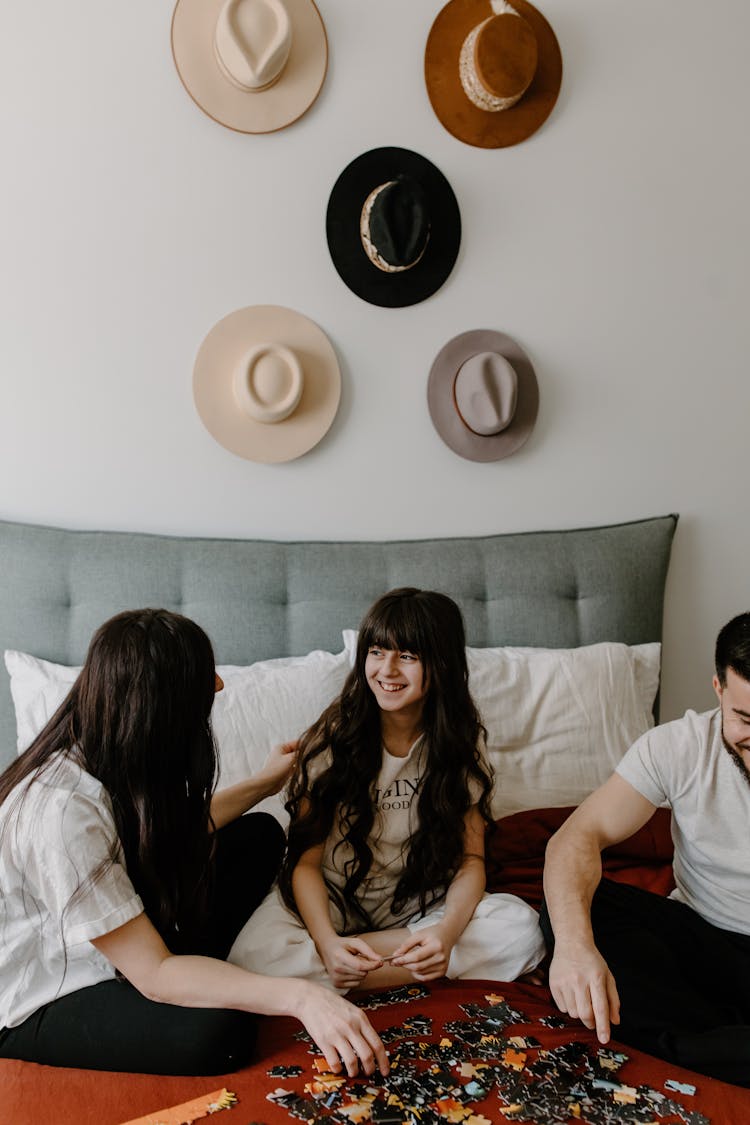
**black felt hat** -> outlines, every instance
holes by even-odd
[[[326,220],[328,246],[336,269],[349,288],[364,300],[385,307],[401,307],[417,303],[432,295],[444,282],[452,270],[460,246],[461,222],[458,204],[450,184],[437,167],[418,153],[398,147],[385,147],[368,151],[351,162],[338,177],[329,199]]]

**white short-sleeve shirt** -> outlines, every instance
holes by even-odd
[[[730,756],[721,738],[721,714],[719,709],[699,714],[689,710],[682,719],[666,723],[647,732],[630,748],[617,767],[617,772],[654,805],[670,804],[672,813],[673,863],[676,888],[670,896],[685,903],[710,922],[723,929],[750,934],[750,785]]]
[[[115,976],[114,966],[89,943],[138,916],[144,908],[128,877],[107,791],[71,757],[62,755],[38,778],[32,775],[15,788],[0,808],[0,1027],[14,1027],[51,1000]],[[103,874],[92,883],[89,878],[103,865]]]

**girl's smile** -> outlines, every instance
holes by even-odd
[[[381,709],[392,712],[399,711],[418,705],[420,711],[426,692],[426,686],[423,666],[419,657],[412,652],[387,649],[372,645],[368,651],[365,664],[365,673],[368,684],[375,696]]]

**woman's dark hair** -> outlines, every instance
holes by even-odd
[[[726,686],[726,672],[729,667],[744,680],[750,681],[750,613],[746,612],[735,617],[722,628],[717,638],[715,649],[715,667],[717,678],[722,686]]]
[[[290,818],[287,852],[279,879],[284,902],[296,910],[292,888],[292,873],[304,851],[327,840],[338,820],[344,843],[351,847],[353,856],[345,865],[343,890],[328,886],[330,897],[356,921],[356,929],[372,927],[372,921],[356,901],[357,892],[369,872],[373,856],[367,841],[375,820],[373,789],[382,765],[381,717],[377,701],[366,680],[365,663],[370,647],[412,652],[421,659],[427,688],[421,724],[427,745],[427,766],[418,795],[418,828],[409,843],[404,869],[394,893],[391,910],[397,916],[411,899],[418,900],[421,912],[442,899],[463,858],[465,813],[476,802],[486,823],[490,823],[489,797],[492,782],[478,747],[486,734],[469,691],[463,620],[456,604],[445,594],[408,587],[389,591],[370,608],[360,627],[355,665],[346,681],[341,695],[303,736],[286,803]],[[322,772],[315,765],[321,755],[330,755]],[[478,803],[470,794],[480,791]]]
[[[71,756],[108,791],[130,881],[142,899],[148,916],[172,948],[184,946],[205,911],[211,856],[210,803],[216,776],[216,752],[209,718],[215,690],[215,667],[211,643],[201,628],[190,619],[160,608],[122,612],[104,623],[94,634],[81,672],[66,699],[28,749],[0,777],[0,805],[19,782],[36,772],[53,771],[59,754]],[[93,872],[89,883],[102,876],[103,869]]]

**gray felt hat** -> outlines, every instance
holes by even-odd
[[[502,459],[517,451],[528,438],[536,420],[539,400],[537,379],[528,356],[512,338],[501,332],[482,329],[465,332],[451,339],[439,352],[430,370],[427,393],[429,410],[434,426],[443,440],[453,451],[470,460],[486,462]]]

